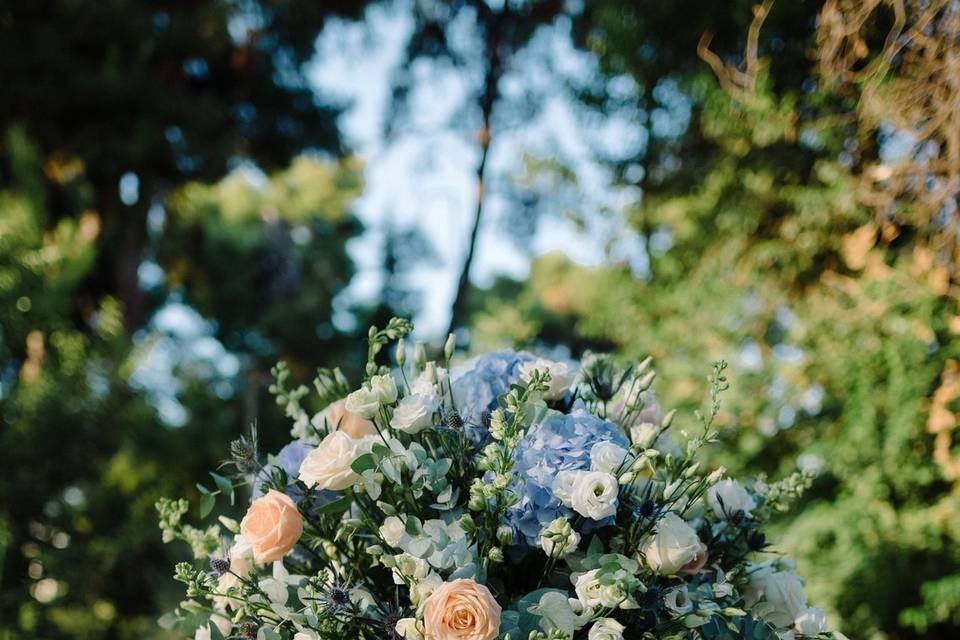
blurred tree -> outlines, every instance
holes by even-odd
[[[56,1],[43,3],[1,2],[0,7],[0,76],[5,86],[0,104],[0,124],[20,123],[38,145],[50,177],[82,168],[90,186],[82,204],[99,212],[103,229],[96,242],[103,248],[81,291],[93,301],[106,292],[115,294],[123,307],[126,328],[139,329],[150,316],[137,274],[147,240],[147,211],[163,194],[188,180],[217,181],[235,157],[250,158],[267,171],[283,167],[295,153],[306,148],[339,149],[334,107],[323,104],[308,85],[301,66],[313,55],[315,37],[330,15],[360,16],[365,3],[340,1],[319,3],[299,0],[204,0],[200,2],[112,0],[97,2]]]
[[[784,550],[797,555],[814,599],[827,606],[845,631],[871,639],[954,638],[960,625],[960,599],[954,569],[960,562],[960,494],[955,427],[958,332],[954,247],[955,191],[950,192],[949,144],[911,146],[890,175],[927,177],[940,191],[911,207],[916,178],[892,183],[880,213],[862,185],[888,163],[893,134],[924,124],[927,113],[952,113],[953,85],[925,91],[920,110],[910,111],[908,95],[883,103],[883,91],[945,76],[917,72],[919,52],[890,59],[883,43],[934,53],[947,45],[910,44],[910,32],[949,39],[958,17],[956,7],[941,3],[763,3],[738,3],[721,17],[707,7],[655,8],[614,1],[589,3],[581,33],[612,74],[630,73],[640,87],[651,140],[644,154],[617,167],[642,189],[642,199],[626,213],[645,241],[643,278],[622,264],[586,270],[557,255],[536,263],[530,281],[506,301],[489,296],[472,318],[481,342],[534,337],[584,347],[613,345],[628,356],[657,356],[667,403],[691,407],[699,402],[705,363],[720,356],[735,363],[734,393],[727,406],[730,446],[718,451],[718,462],[757,473],[781,474],[801,464],[822,469],[815,490],[787,527]],[[868,5],[877,10],[850,22],[852,44],[831,50],[856,54],[855,68],[885,64],[865,82],[823,76],[819,70],[837,68],[815,44],[828,42],[831,11],[856,12]],[[947,157],[924,165],[923,149]],[[930,218],[928,202],[949,203]],[[698,45],[713,74],[693,57]],[[935,142],[944,130],[926,126]],[[607,105],[602,90],[589,98]],[[709,26],[717,36],[700,40]]]

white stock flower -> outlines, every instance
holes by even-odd
[[[594,444],[590,450],[591,470],[613,474],[629,466],[624,464],[630,454],[627,450],[611,442],[604,441]]]
[[[755,500],[736,480],[726,479],[718,482],[708,489],[707,498],[710,507],[718,518],[725,519],[741,510],[745,515],[750,516],[752,510],[757,507]]]
[[[674,575],[682,568],[696,558],[703,548],[695,530],[681,518],[673,512],[669,512],[659,520],[655,534],[646,546],[644,551],[647,563],[653,571],[661,575]]]
[[[299,471],[299,479],[309,487],[339,491],[349,488],[359,480],[360,476],[352,470],[351,465],[361,455],[370,451],[373,440],[369,437],[357,440],[340,431],[336,431],[327,435],[315,449],[311,450],[301,464]]]
[[[543,393],[543,398],[547,400],[558,400],[562,399],[573,382],[576,374],[567,363],[538,358],[532,361],[523,363],[520,367],[520,378],[526,382],[530,381],[535,370],[549,372],[551,380],[547,383],[548,387]]]
[[[377,416],[380,408],[380,400],[378,394],[373,390],[364,386],[357,390],[351,393],[347,396],[345,406],[348,411],[367,419],[371,419]]]
[[[826,616],[822,609],[814,607],[809,607],[802,611],[795,619],[795,627],[798,634],[806,636],[814,636],[820,633],[826,632],[828,628]]]
[[[622,632],[625,628],[622,624],[611,618],[600,618],[595,621],[588,634],[588,640],[623,640]]]
[[[581,539],[580,534],[576,532],[565,518],[559,517],[542,530],[539,538],[542,549],[548,557],[556,559],[563,558],[576,549]]]
[[[600,520],[616,514],[619,486],[617,480],[614,476],[608,473],[591,471],[581,475],[574,484],[571,499],[572,508],[578,513],[586,517],[596,520]]]
[[[565,470],[559,472],[552,483],[552,490],[555,496],[568,508],[572,508],[572,498],[574,487],[578,479],[586,472],[577,470]]]
[[[373,376],[370,380],[371,389],[378,399],[381,405],[389,405],[395,402],[398,396],[398,390],[394,378],[389,374]]]
[[[390,424],[395,429],[413,435],[432,425],[432,417],[439,403],[438,396],[432,394],[414,394],[406,396],[400,401],[393,414]]]

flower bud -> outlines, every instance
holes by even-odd
[[[419,371],[420,370],[424,370],[426,363],[426,351],[424,345],[421,341],[416,341],[415,346],[414,353],[415,363]]]
[[[508,545],[512,543],[514,538],[514,534],[512,528],[507,525],[500,525],[497,530],[497,538],[500,543],[504,545]]]
[[[493,563],[497,564],[502,563],[504,559],[504,555],[502,550],[497,547],[492,547],[488,553],[488,559]]]
[[[406,348],[405,341],[403,337],[398,339],[396,347],[396,361],[401,370],[404,366],[406,361]]]
[[[455,350],[456,344],[456,339],[454,333],[450,333],[445,343],[444,348],[444,354],[445,360],[449,362],[453,355]]]

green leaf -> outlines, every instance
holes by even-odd
[[[203,485],[199,483],[195,485],[198,490],[199,490],[201,494],[208,494],[212,492],[208,489],[208,488]]]
[[[352,502],[352,496],[348,495],[345,495],[321,507],[315,511],[316,514],[321,515],[331,515],[338,516],[345,512],[350,506]]]
[[[232,505],[234,502],[234,490],[231,481],[224,477],[214,472],[210,472],[209,476],[211,476],[222,494],[229,497]]]
[[[201,497],[199,505],[199,514],[201,519],[207,517],[213,510],[216,501],[215,496],[209,493],[204,493]]]
[[[357,458],[351,465],[351,469],[357,474],[361,474],[365,471],[376,468],[376,459],[372,453],[365,453]]]

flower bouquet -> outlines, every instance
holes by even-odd
[[[271,390],[292,421],[293,441],[274,456],[260,457],[255,434],[235,441],[211,488],[201,485],[200,516],[209,517],[219,497],[234,500],[239,488],[250,487],[253,498],[240,523],[221,515],[217,524],[200,528],[186,523],[187,501],[163,499],[157,504],[164,541],[185,540],[202,566],[180,562],[174,576],[186,585],[187,600],[160,620],[163,626],[198,639],[317,640],[403,638],[407,640],[712,639],[843,638],[828,629],[823,612],[810,606],[792,562],[771,550],[762,530],[772,515],[785,509],[812,481],[803,472],[771,484],[760,478],[744,484],[725,477],[723,468],[707,472],[697,462],[698,449],[717,440],[715,421],[726,384],[723,362],[713,366],[710,409],[681,431],[673,411],[662,413],[650,388],[655,376],[649,359],[636,364],[617,363],[611,356],[588,354],[578,363],[549,361],[521,351],[483,354],[451,374],[452,338],[437,361],[428,361],[419,343],[410,362],[404,340],[412,325],[395,318],[383,329],[371,328],[364,381],[353,388],[339,370],[320,370],[313,386],[323,410],[312,416],[304,407],[307,387],[288,388],[289,370],[278,364]],[[380,363],[395,341],[395,366]]]

